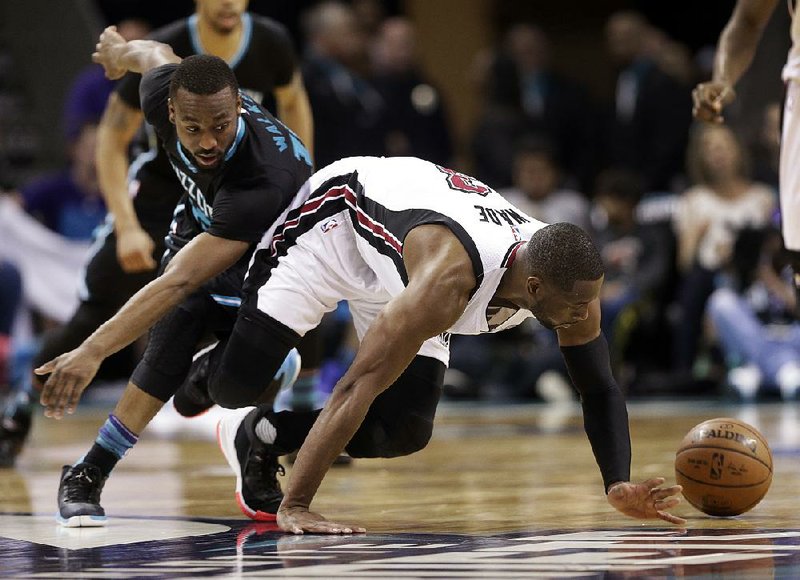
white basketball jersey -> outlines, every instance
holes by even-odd
[[[348,248],[336,247],[336,252],[357,252],[374,275],[369,287],[375,296],[394,297],[404,290],[407,283],[407,274],[402,259],[402,246],[408,231],[422,224],[444,224],[459,238],[471,258],[477,284],[465,311],[449,332],[460,334],[474,334],[497,331],[514,326],[531,316],[530,311],[491,307],[489,303],[517,250],[533,233],[546,225],[523,213],[486,185],[471,177],[417,158],[392,158],[360,157],[340,160],[313,175],[304,194],[288,211],[286,222],[268,242],[276,258],[312,227],[322,231],[340,226],[344,215],[354,234]],[[354,287],[364,283],[353,280]]]

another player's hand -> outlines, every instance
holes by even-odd
[[[127,72],[127,68],[119,66],[117,62],[118,56],[118,50],[128,42],[116,31],[116,26],[109,26],[102,32],[96,45],[96,50],[92,55],[92,60],[97,63],[103,66],[105,70],[106,77],[112,80],[120,79]]]
[[[45,408],[44,414],[48,417],[59,419],[63,417],[65,410],[69,415],[73,413],[84,390],[94,377],[103,359],[89,353],[85,347],[81,346],[74,350],[61,355],[34,370],[37,375],[50,375],[47,379],[42,390],[40,401]]]
[[[692,92],[693,104],[693,114],[695,118],[704,121],[715,123],[721,123],[725,120],[722,115],[722,108],[734,100],[735,96],[735,92],[732,86],[725,83],[713,82],[699,83]]]
[[[134,273],[152,270],[158,265],[151,255],[156,244],[142,228],[136,228],[117,232],[117,246],[116,248],[117,258],[124,272],[129,273]]]
[[[666,512],[681,502],[679,495],[682,489],[681,485],[675,485],[663,488],[659,487],[665,482],[664,478],[653,478],[641,483],[621,482],[612,485],[608,492],[607,497],[608,502],[619,511],[628,516],[639,519],[660,519],[670,523],[681,525],[685,524],[686,520]]]
[[[298,507],[284,508],[282,505],[277,514],[277,524],[283,531],[299,535],[304,533],[321,534],[342,534],[365,533],[366,529],[361,527],[337,523],[326,520],[322,515],[311,511],[303,507]]]

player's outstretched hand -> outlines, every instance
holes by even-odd
[[[673,515],[667,512],[681,502],[678,496],[682,489],[681,485],[675,485],[668,487],[659,487],[665,483],[665,478],[653,478],[641,483],[621,482],[615,484],[608,490],[607,499],[610,504],[619,511],[628,516],[639,519],[660,519],[673,524],[682,525],[686,523],[685,519]]]
[[[88,354],[82,346],[74,350],[61,355],[34,370],[37,375],[50,375],[44,385],[41,396],[40,401],[45,408],[44,414],[48,417],[59,419],[63,417],[65,410],[69,415],[73,413],[83,392],[95,375],[103,359]]]
[[[693,114],[696,119],[714,123],[721,123],[725,120],[722,115],[722,111],[723,107],[733,101],[735,97],[735,93],[733,89],[729,84],[714,82],[699,83],[692,92],[693,104]]]
[[[128,69],[119,65],[118,60],[119,48],[123,47],[127,42],[117,31],[115,26],[109,26],[102,32],[96,45],[96,50],[92,55],[92,60],[104,67],[107,79],[115,80],[121,78],[126,73]]]
[[[304,533],[321,534],[342,534],[365,533],[366,529],[361,527],[337,523],[326,520],[322,515],[311,511],[306,508],[300,507],[295,507],[287,508],[281,507],[277,514],[277,524],[283,531],[299,535]]]
[[[157,265],[156,261],[152,258],[152,253],[155,246],[154,242],[147,233],[147,232],[140,228],[123,230],[117,233],[117,258],[124,272],[129,273],[134,273],[153,270]]]

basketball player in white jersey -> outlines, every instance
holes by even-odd
[[[734,10],[719,39],[711,82],[699,83],[693,92],[694,116],[701,120],[718,123],[723,122],[722,109],[735,98],[734,87],[751,63],[762,34],[779,0],[737,0]],[[783,114],[779,178],[780,200],[783,241],[791,257],[796,292],[800,297],[800,162],[800,111],[796,111],[800,90],[800,16],[792,9],[791,39],[792,44],[782,76],[787,88]],[[800,312],[800,300],[796,311]],[[790,11],[793,1],[789,0]]]
[[[630,482],[631,447],[625,401],[610,371],[608,346],[600,331],[599,293],[603,280],[603,262],[586,233],[572,224],[547,225],[524,214],[484,184],[468,176],[419,159],[359,157],[341,160],[316,173],[305,183],[284,214],[264,236],[251,261],[244,288],[245,295],[232,335],[215,349],[207,389],[213,400],[258,400],[267,388],[272,367],[341,300],[348,300],[361,345],[355,359],[322,411],[272,411],[271,404],[242,408],[219,422],[220,447],[237,476],[237,500],[251,518],[265,517],[245,507],[275,487],[274,473],[262,474],[260,467],[270,457],[300,450],[277,517],[281,529],[294,533],[353,533],[364,529],[331,522],[308,508],[328,468],[343,449],[354,457],[397,457],[424,449],[431,435],[449,351],[449,335],[494,332],[514,326],[532,316],[556,332],[572,379],[581,394],[585,427],[601,472],[609,504],[633,518],[658,518],[675,524],[684,521],[666,511],[677,504],[680,486],[662,487],[662,477],[635,484]],[[55,406],[76,381],[66,367],[51,375]]]

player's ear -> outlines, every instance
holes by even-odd
[[[527,290],[530,295],[535,295],[541,286],[541,279],[535,276],[531,276],[527,278],[526,284]]]
[[[240,114],[243,112],[241,94],[237,93],[236,101],[236,105],[238,114]]]
[[[175,122],[175,114],[174,105],[171,97],[169,98],[168,99],[168,114],[169,120],[174,126]]]

